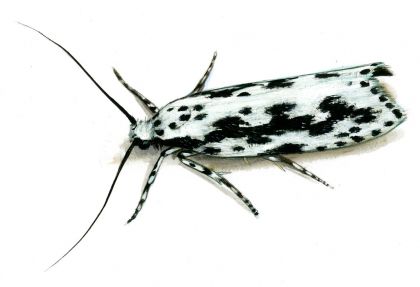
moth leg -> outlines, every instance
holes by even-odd
[[[280,162],[285,164],[292,169],[301,174],[308,176],[317,181],[323,184],[328,187],[333,188],[332,186],[325,181],[320,178],[313,173],[309,171],[304,167],[289,159],[283,156],[279,155],[277,156],[273,156],[265,157],[265,159],[266,159],[273,162]]]
[[[115,75],[121,84],[139,100],[147,112],[151,114],[152,115],[156,114],[159,110],[156,106],[155,104],[154,104],[139,92],[135,89],[133,88],[126,82],[115,68],[113,68],[113,71]]]
[[[190,92],[190,95],[193,94],[201,92],[204,88],[206,82],[212,70],[217,56],[217,52],[214,52],[213,57],[209,66],[204,74],[200,80],[197,84],[195,88]]]
[[[219,186],[227,188],[230,191],[257,217],[259,213],[257,210],[250,201],[250,200],[243,195],[239,190],[220,174],[203,165],[192,160],[186,158],[193,155],[193,153],[182,151],[176,156],[180,159],[181,163],[190,168],[204,175],[219,185]]]
[[[151,186],[154,182],[160,167],[165,157],[179,151],[179,148],[168,148],[164,150],[163,150],[154,165],[153,168],[148,177],[148,179],[142,191],[140,200],[135,210],[135,211],[127,223],[129,223],[135,219],[142,208],[146,200]]]

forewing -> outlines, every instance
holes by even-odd
[[[160,111],[155,120],[160,122],[156,136],[162,144],[182,147],[213,156],[228,157],[257,156],[272,154],[283,154],[325,150],[348,146],[374,138],[390,131],[405,119],[405,114],[379,82],[377,77],[393,75],[382,62],[366,65],[287,78],[243,84],[203,92],[198,96],[181,98],[169,104]]]

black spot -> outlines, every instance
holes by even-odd
[[[239,128],[240,125],[249,125],[249,123],[245,122],[241,117],[237,116],[229,116],[222,118],[213,123],[213,126],[220,129],[227,129],[232,130],[230,129],[235,129]]]
[[[383,63],[379,62],[376,62],[378,63],[372,63],[371,66],[375,67],[373,66],[377,66]]]
[[[209,91],[208,92],[210,95],[207,97],[210,98],[225,97],[229,97],[233,95],[233,93],[240,90],[248,87],[252,87],[256,85],[255,83],[245,83],[247,84],[243,84],[235,86]]]
[[[347,86],[351,86],[352,85],[352,81],[349,81],[347,84]]]
[[[169,127],[172,129],[176,129],[177,126],[175,122],[173,122],[169,124]]]
[[[379,129],[374,129],[376,130],[372,130],[371,134],[373,135],[371,136],[379,136],[377,135],[381,134],[381,130]]]
[[[168,139],[163,140],[161,139],[157,139],[157,144],[162,145],[174,147],[179,147],[184,148],[189,150],[197,148],[205,143],[202,141],[197,139],[193,139],[189,136],[185,136],[187,137],[179,137]]]
[[[235,151],[239,151],[237,152],[244,150],[244,147],[240,146],[236,146],[232,148],[234,152]]]
[[[247,143],[252,144],[265,144],[272,141],[270,138],[264,136],[256,135],[249,135],[248,134]]]
[[[160,120],[156,120],[155,122],[154,120],[153,126],[156,127],[160,125],[161,123],[161,121]]]
[[[384,66],[377,66],[376,68],[375,66],[374,72],[373,70],[372,76],[393,76],[392,72],[386,67]]]
[[[243,108],[238,112],[244,115],[247,115],[252,113],[252,109],[249,107],[245,107]]]
[[[388,121],[384,123],[385,124],[383,125],[388,127],[393,125],[395,123],[392,121]]]
[[[351,127],[349,130],[350,133],[356,133],[360,131],[362,129],[359,127]]]
[[[374,87],[370,90],[372,94],[378,94],[379,93],[379,89],[376,87]]]
[[[217,154],[221,152],[221,149],[220,148],[206,147],[203,151],[203,153],[211,155]]]
[[[203,119],[208,115],[204,113],[203,114],[199,114],[194,117],[195,120],[202,120]]]
[[[339,147],[346,145],[346,142],[340,141],[336,142],[335,141],[335,145]]]
[[[266,86],[267,89],[280,88],[287,88],[291,87],[294,83],[292,80],[298,78],[296,77],[292,77],[294,78],[289,78],[273,80],[268,82]]]
[[[385,106],[390,109],[393,109],[395,106],[391,103],[386,103]]]
[[[360,82],[361,87],[368,87],[369,86],[369,82],[363,81]]]
[[[155,132],[158,136],[162,136],[164,134],[164,130],[155,130]]]
[[[326,146],[318,146],[316,149],[319,151],[323,151],[326,150]]]
[[[206,175],[211,175],[212,173],[212,171],[207,168],[204,168],[203,173]]]
[[[156,171],[152,171],[149,176],[150,177],[154,177],[156,175]]]
[[[347,137],[351,134],[344,132],[342,133],[340,133],[335,136],[337,137]]]
[[[188,106],[182,106],[178,108],[178,111],[186,111],[188,108]]]
[[[388,99],[385,95],[381,95],[379,98],[380,101],[383,102],[387,101]]]
[[[338,73],[317,73],[316,75],[315,73],[315,78],[323,79],[328,78],[334,77],[338,77],[341,75]]]
[[[184,114],[180,116],[179,119],[181,121],[188,121],[190,119],[191,115],[189,114]]]
[[[364,137],[358,136],[352,136],[351,139],[356,142],[360,142],[364,140]]]
[[[196,111],[201,111],[204,107],[201,105],[195,105],[193,109]]]
[[[276,104],[270,107],[266,108],[266,113],[272,115],[281,115],[292,110],[296,107],[296,104],[288,103],[282,103],[280,104]]]
[[[399,119],[403,116],[402,112],[398,109],[394,109],[393,111],[392,109],[392,113],[396,116],[395,117]]]
[[[276,154],[276,155],[281,154],[285,154],[298,153],[302,152],[302,147],[306,145],[304,144],[300,144],[286,143],[288,144],[284,144],[276,148],[268,150],[263,153],[259,154],[261,155]]]
[[[239,97],[250,96],[251,94],[247,92],[243,92],[237,95],[237,97]]]
[[[189,166],[193,167],[197,167],[196,166],[194,163],[191,162],[190,161]]]
[[[171,107],[166,110],[169,112],[171,111],[175,108]]]
[[[223,181],[223,182],[227,187],[231,188],[234,186],[228,181]]]
[[[364,69],[360,71],[360,74],[365,75],[369,73],[370,71],[370,69]]]

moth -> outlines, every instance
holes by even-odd
[[[286,157],[289,154],[329,150],[351,146],[377,138],[391,131],[406,119],[406,114],[380,82],[377,77],[392,76],[392,71],[382,62],[286,78],[248,83],[204,91],[205,84],[213,68],[217,54],[215,53],[208,68],[194,89],[186,96],[175,100],[160,108],[127,83],[114,68],[114,73],[121,84],[139,100],[150,117],[145,120],[137,120],[131,115],[102,88],[76,59],[62,46],[39,31],[26,25],[22,24],[40,34],[66,52],[108,99],[126,116],[130,123],[129,140],[131,144],[123,157],[104,204],[94,220],[83,235],[52,267],[68,254],[88,233],[106,206],[120,172],[133,149],[137,147],[144,150],[152,146],[160,150],[160,154],[149,175],[136,208],[128,222],[134,220],[142,208],[147,198],[151,186],[155,180],[163,160],[170,155],[176,156],[183,165],[203,175],[223,188],[227,189],[243,203],[254,215],[258,215],[258,211],[247,197],[246,197],[220,173],[213,170],[191,158],[196,155],[202,155],[221,158],[235,158],[258,157],[274,162],[281,162],[292,169],[325,185],[329,184],[302,166]]]

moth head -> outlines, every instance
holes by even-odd
[[[147,121],[143,121],[137,120],[136,122],[130,125],[129,137],[130,141],[131,142],[135,141],[137,146],[141,149],[146,149],[150,147],[151,143],[152,135],[152,131],[150,123]]]

